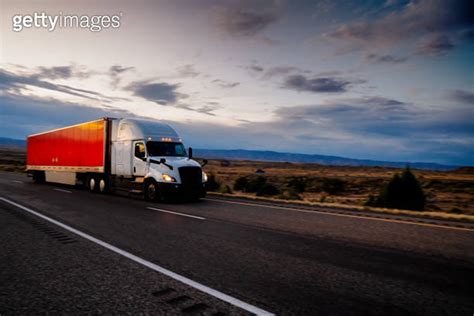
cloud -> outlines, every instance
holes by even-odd
[[[163,82],[157,83],[152,83],[148,81],[144,81],[140,82],[135,82],[129,85],[126,89],[134,92],[134,95],[141,97],[149,101],[165,106],[171,106],[176,108],[195,112],[212,116],[216,116],[213,112],[220,107],[217,105],[208,105],[200,107],[194,107],[182,102],[182,100],[188,98],[188,95],[178,92],[179,84],[171,84]]]
[[[336,155],[350,157],[400,161],[430,161],[455,164],[474,164],[472,150],[474,143],[471,136],[474,132],[472,106],[452,107],[448,109],[435,109],[426,115],[412,104],[396,100],[379,97],[335,100],[321,104],[283,107],[275,111],[275,120],[264,122],[248,122],[233,126],[221,125],[208,122],[186,121],[164,121],[176,129],[187,145],[199,148],[210,148],[235,149],[239,148]],[[95,108],[73,103],[62,102],[54,99],[42,99],[25,96],[8,96],[2,95],[0,99],[2,106],[0,113],[0,136],[22,138],[27,135],[45,130],[95,119],[106,116],[117,117],[138,117],[131,112],[109,107]]]
[[[198,76],[200,73],[195,69],[193,64],[188,64],[177,68],[178,73],[180,77],[189,77],[193,78]]]
[[[454,90],[449,93],[448,97],[453,100],[464,104],[469,105],[474,107],[474,93],[469,91],[459,90]]]
[[[291,73],[298,72],[302,72],[300,71],[302,70],[297,67],[291,66],[278,66],[267,69],[262,77],[262,79],[266,80],[278,76],[282,76],[287,75]]]
[[[240,82],[228,82],[220,79],[216,79],[212,81],[212,82],[218,85],[223,88],[233,88],[238,86],[239,84],[240,86]]]
[[[348,87],[354,82],[348,80],[336,78],[326,77],[322,77],[310,79],[302,75],[291,75],[286,77],[283,84],[283,88],[299,91],[311,92],[316,93],[339,93],[346,92]]]
[[[133,67],[125,67],[118,65],[114,65],[110,67],[108,73],[111,78],[112,82],[111,81],[112,86],[116,88],[120,83],[121,79],[121,75],[126,72],[135,70],[135,68]]]
[[[101,107],[91,107],[70,102],[65,102],[50,98],[42,98],[7,94],[0,96],[0,104],[2,104],[2,109],[0,112],[0,120],[2,123],[0,127],[0,135],[7,137],[19,138],[23,138],[27,135],[39,132],[46,130],[96,119],[103,117],[137,117],[136,115],[128,111],[105,106]]]
[[[33,75],[42,79],[68,79],[73,77],[80,78],[85,78],[89,77],[91,73],[74,65],[70,65],[66,66],[42,67],[38,67],[37,72]]]
[[[252,72],[257,72],[255,73],[263,72],[265,69],[262,67],[258,65],[251,65],[247,66],[244,66],[242,67]]]
[[[421,55],[440,56],[444,55],[455,47],[449,37],[445,35],[438,35],[438,34],[423,40],[419,43],[417,53]]]
[[[151,83],[147,81],[142,81],[140,82],[135,82],[129,85],[126,89],[133,91],[134,95],[141,97],[152,102],[157,103],[161,105],[166,105],[175,104],[179,99],[186,98],[187,96],[176,91],[180,85],[176,84],[171,84],[163,82],[159,83]]]
[[[41,75],[37,73],[28,75],[16,74],[0,69],[0,91],[9,92],[15,92],[19,94],[23,91],[28,89],[28,86],[31,86],[64,93],[71,95],[93,100],[110,101],[115,98],[108,97],[97,92],[90,90],[75,88],[67,85],[57,84],[39,79]]]
[[[446,33],[456,33],[463,32],[467,29],[471,29],[474,25],[474,16],[470,1],[462,0],[447,1],[427,0],[422,0],[418,1],[410,1],[400,9],[393,10],[385,16],[361,22],[356,22],[342,25],[335,30],[325,34],[325,37],[344,41],[353,45],[353,48],[364,49],[378,47],[382,47],[386,48],[405,40]]]
[[[221,6],[214,11],[214,18],[218,27],[229,35],[237,37],[251,37],[257,34],[279,19],[281,15],[280,5],[278,1],[263,1],[259,2],[253,1],[246,1],[234,4],[232,3],[226,6]]]
[[[380,55],[372,53],[366,55],[366,60],[370,62],[381,64],[398,64],[403,63],[408,60],[407,59],[406,57],[400,57],[400,58],[390,55]]]

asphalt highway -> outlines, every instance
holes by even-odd
[[[93,194],[77,188],[52,184],[35,185],[24,174],[0,173],[0,236],[1,240],[0,265],[0,314],[31,312],[86,313],[183,313],[212,315],[258,313],[318,315],[369,315],[392,314],[471,315],[474,311],[474,225],[454,222],[416,219],[404,216],[386,216],[324,208],[296,206],[211,197],[196,203],[148,203],[138,197]],[[29,211],[48,217],[41,218]]]

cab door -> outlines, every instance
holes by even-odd
[[[146,150],[145,143],[142,141],[135,141],[134,140],[133,145],[134,150],[133,151],[134,155],[132,161],[132,174],[135,176],[145,176],[146,172]]]

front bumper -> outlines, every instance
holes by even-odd
[[[193,199],[202,198],[206,196],[206,188],[205,183],[198,187],[197,186],[191,187],[187,187],[180,184],[174,183],[170,183],[158,182],[158,191],[161,197],[167,199]]]

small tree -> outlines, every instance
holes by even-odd
[[[425,202],[425,196],[419,182],[411,171],[409,167],[405,167],[400,177],[398,173],[394,175],[390,181],[380,192],[374,204],[381,207],[402,209],[422,211],[424,210]]]

